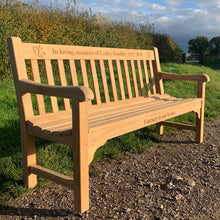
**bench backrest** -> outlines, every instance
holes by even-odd
[[[107,103],[114,101],[129,99],[137,97],[153,95],[157,93],[163,93],[162,83],[157,80],[157,72],[161,71],[157,47],[150,50],[121,49],[75,46],[30,43],[23,43],[19,37],[12,37],[8,39],[9,50],[11,58],[15,85],[18,80],[23,79],[30,79],[35,81],[52,85],[60,85],[64,86],[69,85],[84,85],[90,87],[93,91],[95,95],[95,99],[92,104],[98,104]],[[19,94],[19,88],[16,88],[17,92],[17,96],[23,96],[19,106],[25,114],[25,118],[33,115],[34,113],[30,94]],[[45,114],[45,100],[42,95],[36,95],[36,99],[38,114]],[[55,112],[59,111],[59,105],[60,101],[55,97],[50,97],[51,111]],[[67,110],[71,108],[70,101],[64,98],[64,109]]]

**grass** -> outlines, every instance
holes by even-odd
[[[18,111],[14,87],[12,80],[5,80],[0,82],[0,184],[0,200],[7,197],[7,199],[15,197],[27,191],[24,187],[22,181],[20,137]],[[93,163],[104,158],[113,158],[119,156],[124,151],[139,153],[145,152],[149,146],[153,146],[155,141],[158,142],[159,138],[155,132],[155,126],[151,126],[110,140],[96,152]],[[215,71],[207,67],[183,64],[167,63],[162,65],[162,70],[168,72],[172,72],[184,74],[193,74],[204,73],[210,76],[211,81],[207,83],[206,96],[205,120],[207,121],[219,115],[220,111],[220,71]],[[36,139],[37,153],[38,164],[68,175],[72,176],[72,150],[67,146],[60,144],[50,142],[40,139]],[[164,82],[165,92],[178,97],[196,97],[196,83],[166,80]],[[178,121],[194,123],[195,119],[194,114],[189,113],[178,117],[172,120]],[[44,183],[45,181],[40,178],[39,182]]]

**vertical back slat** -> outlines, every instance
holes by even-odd
[[[66,78],[65,73],[64,65],[63,60],[57,60],[58,64],[59,73],[60,77],[60,82],[62,86],[67,86]],[[70,108],[70,104],[69,99],[65,98],[62,100],[64,100],[64,104],[65,110],[69,110]]]
[[[80,64],[81,68],[82,76],[84,86],[85,86],[89,87],[88,79],[86,67],[85,60],[80,60]]]
[[[92,60],[90,62],[92,74],[94,88],[95,92],[96,102],[98,104],[102,103],[101,102],[100,92],[99,88],[97,74],[96,69],[95,62],[96,61]]]
[[[153,92],[153,94],[156,94],[156,90],[155,81],[154,72],[152,62],[153,61],[149,60],[149,65],[150,71],[151,81]]]
[[[145,78],[147,90],[147,94],[150,95],[151,95],[150,87],[149,80],[148,71],[147,67],[146,60],[143,61],[144,68]]]
[[[124,60],[125,75],[126,79],[127,86],[128,92],[128,97],[131,98],[132,98],[131,86],[130,82],[130,78],[128,69],[128,65],[127,60]]]
[[[118,99],[117,95],[117,91],[116,86],[114,73],[113,68],[112,60],[108,60],[108,63],[110,76],[112,89],[114,101],[117,101]]]
[[[73,60],[69,60],[70,69],[72,82],[73,86],[78,86],[77,71],[76,73],[75,61]]]
[[[38,65],[38,61],[36,60],[31,60],[31,65],[33,76],[33,80],[36,82],[41,83],[39,69]],[[38,110],[39,115],[47,113],[45,111],[45,107],[43,95],[38,95],[37,93],[36,97]]]
[[[53,73],[52,69],[51,60],[45,60],[45,64],[46,72],[47,77],[48,85],[54,85],[54,80]],[[51,96],[50,95],[51,104],[52,112],[56,112],[59,111],[57,101],[57,97]]]
[[[109,95],[108,87],[107,82],[105,69],[104,62],[105,61],[101,60],[98,62],[100,63],[100,67],[102,80],[104,92],[106,103],[110,102]]]
[[[120,61],[118,60],[116,60],[117,71],[118,75],[119,83],[121,95],[122,100],[126,99],[125,98],[124,86],[123,81],[121,69]]]
[[[158,49],[155,47],[153,48],[155,59],[154,63],[153,61],[154,72],[156,87],[156,89],[157,93],[162,94],[164,94],[163,81],[160,77],[159,79],[158,72],[161,72],[161,70],[159,56]]]
[[[145,94],[143,80],[142,72],[140,60],[137,60],[138,69],[139,77],[140,84],[141,90],[141,95],[144,96]]]
[[[134,60],[131,60],[131,66],[133,81],[134,85],[135,95],[137,97],[139,97],[138,88],[137,84],[136,73],[135,69]]]

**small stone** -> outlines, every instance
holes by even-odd
[[[171,182],[167,184],[167,188],[170,189],[176,188],[175,187],[175,185]]]
[[[175,199],[178,200],[182,199],[183,196],[180,194],[179,194],[175,196]]]
[[[204,189],[200,189],[200,193],[203,195],[205,192],[205,190]]]
[[[187,178],[186,181],[187,185],[191,186],[189,187],[194,187],[196,183],[195,182],[192,178]]]
[[[171,178],[175,181],[182,181],[184,179],[180,176],[176,175]]]
[[[126,214],[127,213],[131,212],[133,210],[129,208],[126,208],[125,212],[126,210]]]
[[[151,182],[147,184],[150,186],[148,187],[153,188],[154,184]]]

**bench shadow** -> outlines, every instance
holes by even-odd
[[[35,219],[37,215],[37,218],[44,217],[44,218],[53,217],[64,217],[70,215],[77,217],[81,217],[80,214],[76,213],[76,212],[64,209],[51,209],[39,208],[35,208],[34,209],[33,204],[31,204],[30,207],[24,208],[15,207],[11,206],[0,205],[0,215],[7,215],[11,217],[16,216],[31,218]]]
[[[0,158],[11,156],[12,156],[20,152],[21,152],[21,145],[20,126],[20,120],[18,119],[16,120],[11,120],[7,122],[8,126],[0,127]],[[38,138],[36,138],[36,146],[39,147],[43,146],[46,144],[52,143],[50,141]]]
[[[166,144],[164,143],[170,144],[195,144],[196,142],[192,140],[178,140],[180,141],[176,140],[162,140],[161,143],[162,143]]]
[[[0,128],[0,156],[1,158],[13,155],[21,151],[21,147],[20,132],[20,124],[19,120],[11,120],[7,122],[7,126],[1,127]]]

